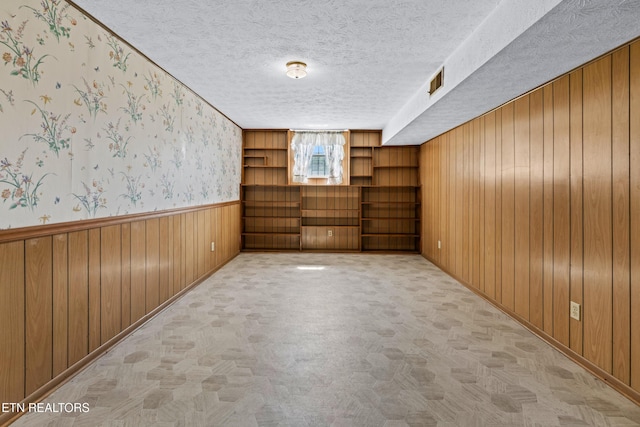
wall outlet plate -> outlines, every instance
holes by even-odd
[[[441,249],[441,242],[442,241],[438,240],[437,245],[438,249]]]
[[[215,243],[213,242],[211,242],[211,251],[213,252],[215,249]]]
[[[571,301],[570,306],[570,317],[574,319],[579,321],[581,317],[580,308],[580,304],[575,302]]]
[[[333,230],[328,230],[327,233],[328,237],[332,237],[333,235]]]

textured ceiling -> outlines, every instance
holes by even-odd
[[[462,70],[467,71],[454,82],[444,80],[452,85],[445,87],[433,103],[423,93],[413,97],[383,130],[383,142],[390,145],[420,144],[460,124],[472,119],[593,59],[635,38],[640,36],[640,0],[565,0],[554,6],[554,0],[521,1],[507,6],[503,0],[498,9],[482,26],[467,43],[456,51],[445,63],[446,70]],[[530,26],[511,41],[498,35],[509,25],[504,21],[530,20],[530,25],[520,23],[519,28]],[[471,66],[464,63],[470,57],[477,57],[479,52],[485,52],[481,56],[484,62],[478,60]],[[486,48],[493,45],[493,50]]]
[[[640,1],[636,0],[331,0],[225,0],[221,1],[187,0],[75,0],[77,4],[244,128],[273,128],[384,129],[383,140],[390,144],[418,144],[489,110],[640,34]],[[297,59],[309,64],[309,75],[303,80],[291,80],[284,75],[284,63]],[[425,93],[428,80],[445,63],[445,85],[432,99]]]
[[[280,0],[276,1],[248,0],[198,1],[190,0],[76,0],[77,4],[204,98],[243,128],[312,128],[316,127],[380,129],[437,70],[454,49],[467,38],[498,4],[500,0]],[[301,60],[308,64],[309,74],[304,80],[286,78],[284,66],[290,60]]]

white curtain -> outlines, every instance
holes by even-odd
[[[315,146],[323,146],[329,171],[328,184],[341,184],[343,177],[342,163],[344,156],[345,137],[341,131],[299,131],[294,133],[291,144],[291,148],[294,152],[293,182],[307,183],[314,150]]]
[[[333,145],[329,145],[325,147],[326,158],[329,167],[329,171],[328,184],[341,184],[342,182],[343,172],[342,163],[344,156],[344,144],[340,145],[335,144]]]

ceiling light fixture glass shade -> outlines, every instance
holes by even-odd
[[[304,63],[299,61],[291,61],[286,64],[287,69],[286,74],[290,77],[296,79],[304,78],[307,74],[306,67],[308,66]]]

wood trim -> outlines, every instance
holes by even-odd
[[[170,216],[180,213],[185,213],[239,204],[240,200],[188,207],[169,209],[160,211],[140,213],[112,217],[108,217],[77,221],[37,226],[0,230],[0,243],[22,240],[46,236],[56,234],[68,233],[78,231],[127,223],[138,220],[145,220]]]

